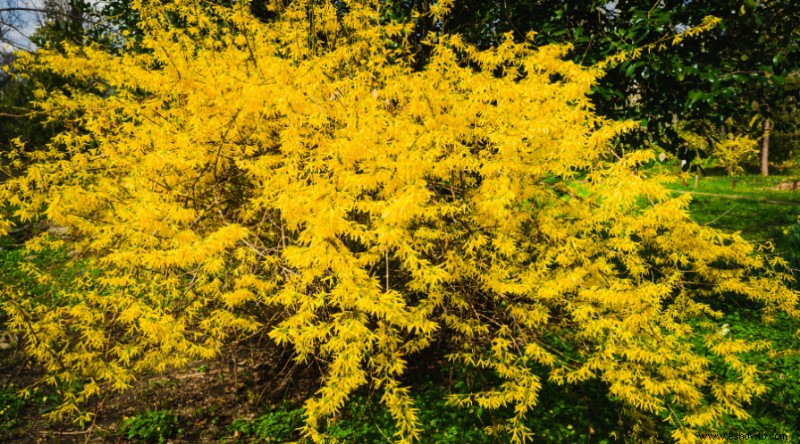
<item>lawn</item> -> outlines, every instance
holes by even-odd
[[[793,179],[797,177],[794,171],[785,171],[784,174],[765,177],[758,175],[749,175],[738,178],[735,188],[731,188],[732,178],[722,175],[711,175],[699,178],[696,190],[692,179],[688,180],[685,187],[678,178],[667,186],[678,193],[692,193],[693,198],[690,210],[692,218],[698,222],[728,232],[739,232],[747,239],[755,242],[778,241],[782,238],[784,230],[797,223],[800,216],[800,190],[796,191],[791,190]]]

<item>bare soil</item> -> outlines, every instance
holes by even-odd
[[[86,407],[95,414],[94,422],[82,428],[68,420],[54,423],[48,421],[44,415],[46,407],[29,402],[18,426],[0,434],[0,442],[12,444],[49,443],[118,443],[127,442],[119,432],[124,418],[154,410],[169,409],[179,417],[179,426],[183,431],[179,438],[169,440],[170,443],[207,443],[233,440],[233,435],[227,428],[235,419],[251,419],[264,413],[265,409],[277,406],[285,402],[296,403],[312,394],[317,388],[320,372],[314,366],[301,366],[295,363],[290,352],[278,348],[267,340],[261,339],[237,344],[226,349],[217,359],[195,362],[186,368],[169,370],[164,373],[140,377],[133,388],[122,393],[110,392]],[[0,351],[0,387],[24,387],[35,383],[41,374],[17,348]]]
[[[773,190],[782,191],[800,191],[800,183],[796,182],[784,182],[777,185],[772,188]]]

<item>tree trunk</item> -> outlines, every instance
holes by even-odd
[[[761,172],[762,176],[769,176],[769,165],[768,161],[769,155],[769,142],[771,126],[771,120],[767,117],[764,122],[764,128],[762,148],[761,165]]]
[[[84,37],[85,33],[83,28],[84,22],[84,4],[79,0],[70,0],[69,16],[68,18],[70,25],[70,29],[76,44],[82,45],[85,44]]]

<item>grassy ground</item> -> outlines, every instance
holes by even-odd
[[[764,177],[757,175],[749,175],[737,178],[736,188],[732,188],[732,178],[724,175],[711,175],[699,178],[697,190],[691,177],[685,187],[678,178],[668,186],[678,193],[692,192],[693,198],[690,209],[693,219],[700,223],[715,227],[727,232],[740,232],[746,238],[754,242],[777,241],[782,235],[784,230],[797,222],[800,217],[800,190],[795,191],[791,189],[793,180],[800,171],[787,170],[778,175]]]

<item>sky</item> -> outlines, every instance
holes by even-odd
[[[34,45],[27,39],[38,26],[42,17],[35,12],[27,11],[16,11],[14,12],[0,12],[0,22],[11,24],[11,26],[0,25],[0,32],[2,32],[2,38],[8,42],[0,42],[0,49],[8,51],[13,45],[20,49],[34,49]],[[0,11],[9,8],[21,8],[42,9],[44,0],[0,0]]]

